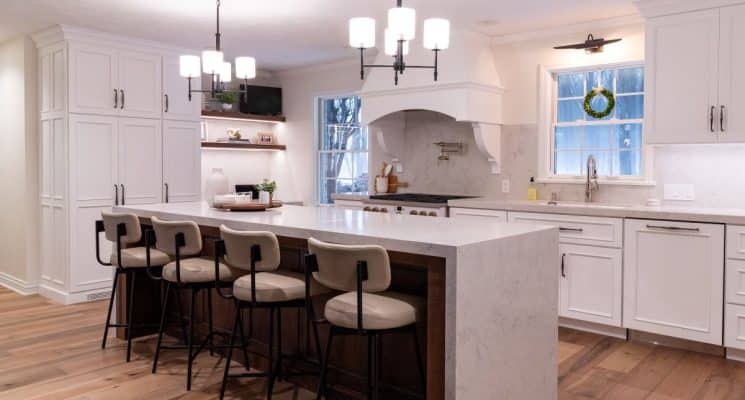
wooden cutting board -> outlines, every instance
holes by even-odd
[[[220,209],[234,211],[246,212],[259,211],[264,211],[268,209],[281,207],[282,203],[278,201],[276,201],[271,204],[272,205],[260,203],[227,204],[221,205],[214,207]]]

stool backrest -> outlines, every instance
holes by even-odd
[[[197,224],[192,221],[165,221],[153,216],[151,220],[156,239],[156,248],[171,256],[175,256],[175,250],[176,246],[175,237],[178,233],[184,233],[185,246],[180,249],[180,256],[184,257],[193,256],[200,254],[202,250],[202,239],[200,230]]]
[[[346,245],[327,243],[311,238],[308,240],[309,252],[317,257],[318,271],[315,275],[316,280],[324,286],[337,290],[350,292],[357,290],[357,263],[362,261],[367,262],[368,278],[363,284],[363,291],[368,292],[378,292],[385,291],[390,286],[391,278],[391,271],[389,258],[387,252],[383,247],[375,245]]]
[[[121,244],[130,244],[140,241],[142,234],[140,223],[138,218],[135,214],[123,213],[115,213],[104,211],[102,211],[102,217],[104,225],[105,235],[106,239],[114,243],[117,241],[117,226],[122,223],[124,223],[126,228],[126,234],[121,237]]]
[[[256,271],[274,271],[278,269],[280,264],[280,251],[277,236],[270,232],[256,231],[243,231],[233,230],[223,225],[220,227],[221,237],[225,244],[225,262],[232,267],[250,271],[251,267],[251,250],[253,246],[258,245],[260,249],[260,261],[256,261]]]

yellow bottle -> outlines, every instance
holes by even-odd
[[[534,177],[531,177],[529,187],[527,193],[527,199],[531,201],[533,201],[537,200],[538,195]]]

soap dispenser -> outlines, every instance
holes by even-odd
[[[531,177],[530,180],[529,187],[527,193],[527,198],[529,201],[533,201],[537,200],[538,195],[534,177]]]

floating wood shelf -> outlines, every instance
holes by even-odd
[[[202,142],[201,145],[202,148],[225,149],[235,149],[254,150],[277,151],[282,151],[286,150],[286,145],[274,145],[252,144],[247,143],[225,142]]]
[[[286,121],[285,116],[273,116],[248,114],[237,112],[229,112],[209,111],[203,110],[201,114],[203,118],[212,119],[237,120],[245,120],[245,121],[277,123]]]

